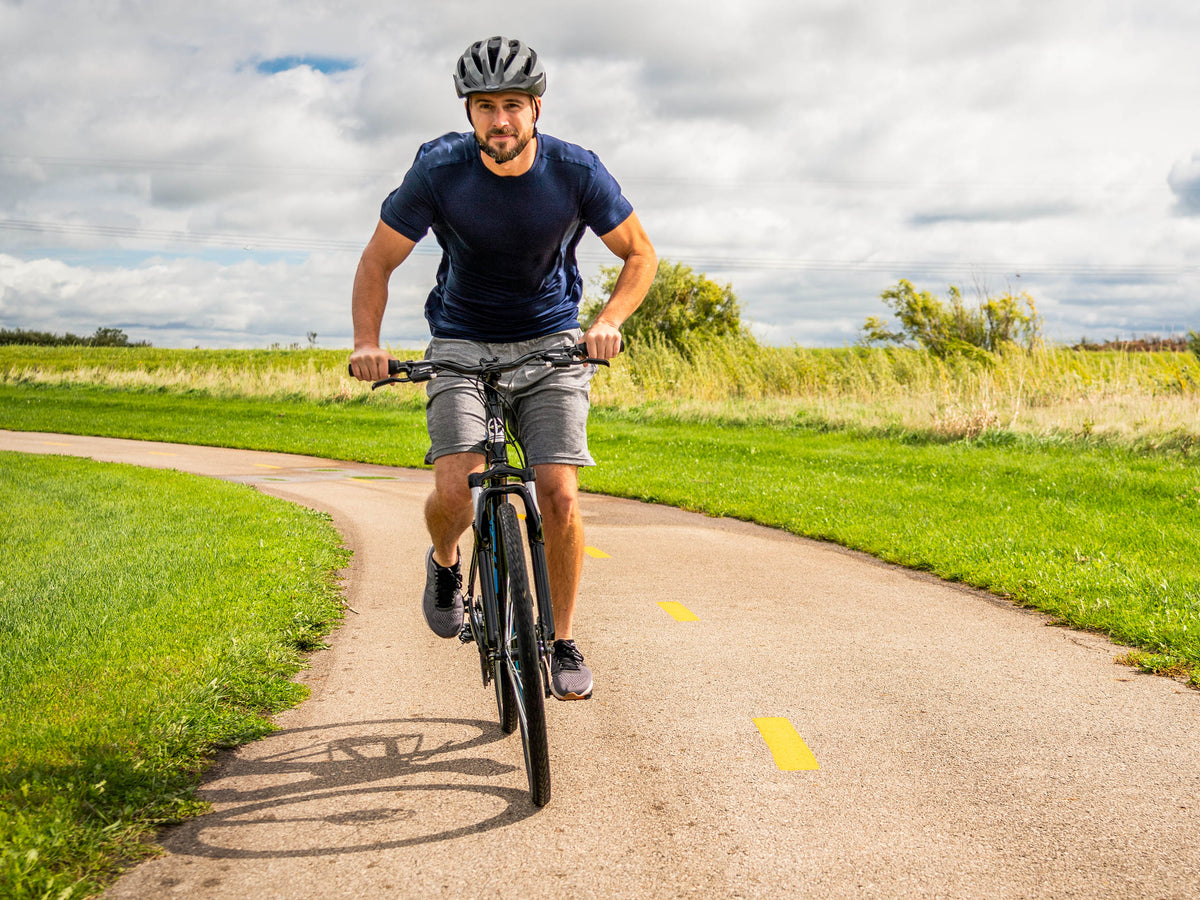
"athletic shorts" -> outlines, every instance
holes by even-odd
[[[588,451],[586,430],[589,407],[589,388],[596,366],[586,365],[557,368],[529,365],[503,376],[499,387],[516,413],[516,432],[525,452],[525,465],[561,464],[590,467],[595,464]],[[486,442],[485,409],[475,381],[444,372],[427,383],[427,422],[431,445],[425,460],[429,463],[444,455],[467,452],[483,453]],[[535,350],[578,344],[583,332],[574,329],[523,342],[505,343],[481,343],[467,340],[432,338],[424,358],[446,358],[473,365],[484,359],[510,360]]]

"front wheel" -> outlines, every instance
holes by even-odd
[[[535,806],[544,806],[550,799],[550,775],[545,713],[545,695],[533,611],[533,601],[529,586],[528,570],[517,516],[512,506],[505,502],[499,506],[497,515],[498,543],[503,557],[507,583],[507,602],[501,629],[503,663],[509,677],[518,714],[531,799]]]

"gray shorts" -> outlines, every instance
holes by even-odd
[[[510,405],[515,408],[517,433],[525,452],[525,465],[562,464],[587,467],[595,464],[588,451],[586,430],[589,407],[589,386],[596,367],[589,365],[558,368],[527,366],[503,376],[500,386]],[[432,447],[425,458],[427,463],[449,454],[468,452],[484,453],[486,436],[485,409],[475,381],[448,373],[440,375],[427,383],[427,423]],[[470,364],[495,357],[508,361],[534,350],[573,345],[581,340],[582,332],[574,330],[516,343],[483,343],[465,340],[432,338],[424,358],[447,358]]]

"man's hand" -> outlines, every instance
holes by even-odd
[[[388,365],[391,355],[377,346],[364,346],[355,350],[349,360],[350,368],[355,377],[359,380],[373,382],[388,378]]]
[[[619,329],[607,323],[597,320],[583,337],[589,356],[593,358],[609,360],[620,354],[622,338]]]

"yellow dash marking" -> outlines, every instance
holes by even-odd
[[[280,469],[283,467],[269,464],[252,464],[256,467],[270,469]]]
[[[43,444],[51,446],[73,446],[69,443],[65,442],[58,442],[44,441]]]
[[[753,720],[772,753],[779,769],[785,771],[816,770],[820,767],[811,751],[787,719],[779,717],[761,717]]]
[[[176,453],[168,452],[152,451],[148,451],[148,455],[167,456],[172,457],[179,455]]]
[[[675,601],[660,601],[658,605],[662,608],[677,621],[699,621],[698,617],[688,609],[680,603]]]
[[[589,556],[598,559],[604,559],[611,558],[610,555],[596,548],[588,546],[585,546],[584,551]]]

